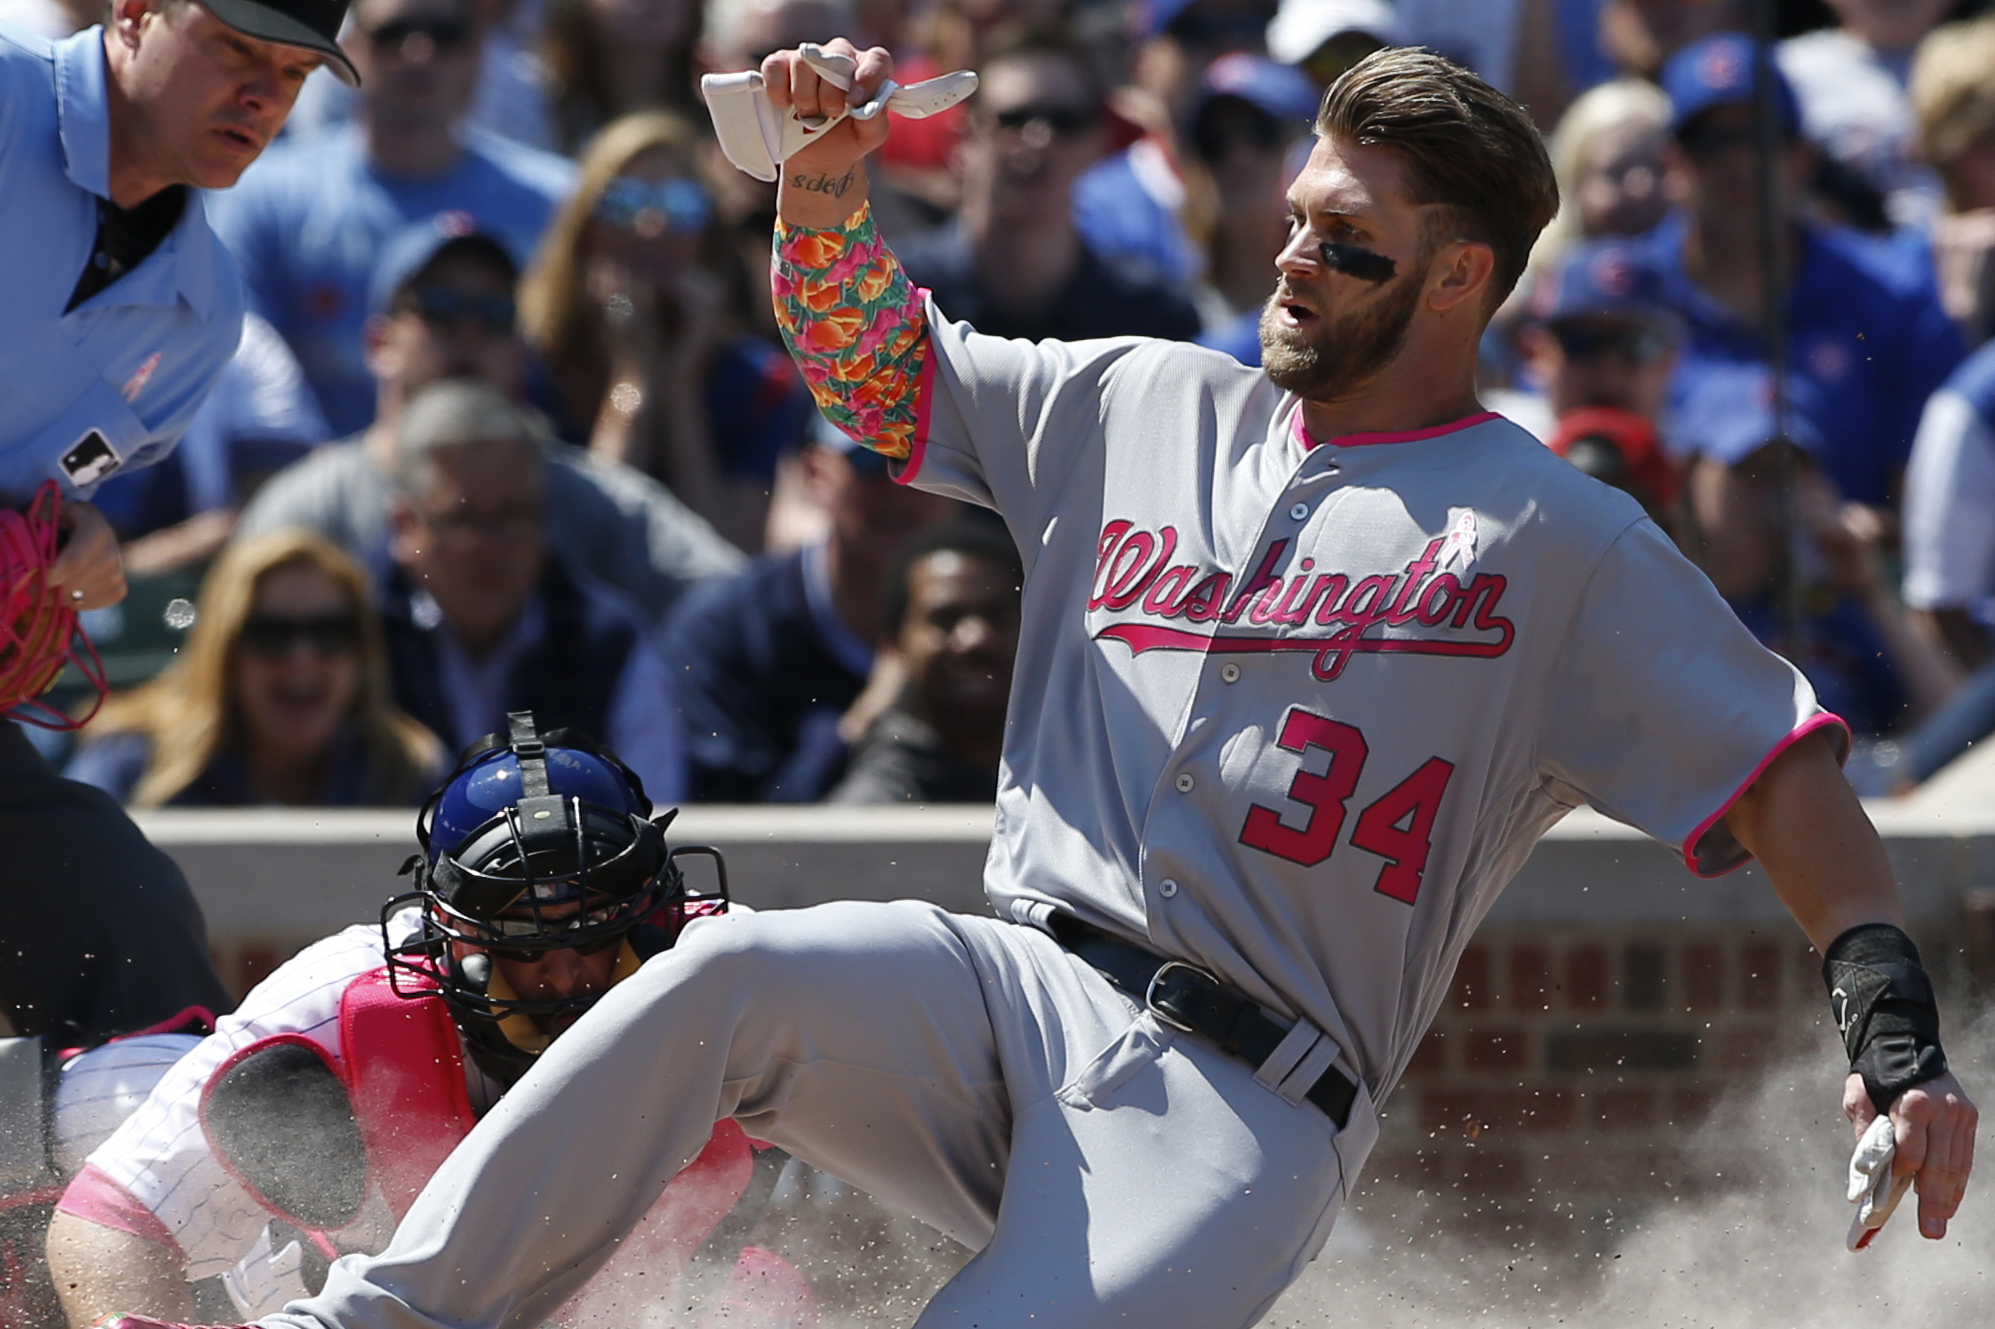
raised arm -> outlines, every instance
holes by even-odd
[[[1774,889],[1819,951],[1886,974],[1905,974],[1893,932],[1903,920],[1891,866],[1876,831],[1839,769],[1830,744],[1821,731],[1797,741],[1768,766],[1727,814],[1738,842],[1759,858]],[[1977,1111],[1949,1070],[1925,1079],[1922,1069],[1945,1064],[1937,1046],[1937,1013],[1931,1013],[1932,1039],[1925,1036],[1917,982],[1898,977],[1862,1011],[1846,996],[1836,1010],[1845,1029],[1868,1016],[1875,1053],[1866,1049],[1846,1081],[1842,1105],[1859,1136],[1884,1106],[1893,1120],[1897,1149],[1893,1172],[1917,1177],[1920,1231],[1928,1238],[1942,1238],[1961,1200],[1971,1168]],[[1924,1005],[1930,1009],[1930,988],[1924,989]]]
[[[843,119],[781,166],[771,289],[782,334],[824,416],[864,444],[894,460],[911,456],[919,418],[919,398],[928,349],[921,299],[879,237],[871,219],[863,157],[886,140],[889,118],[884,113],[870,120]],[[771,54],[761,66],[770,96],[778,107],[794,106],[808,117],[846,106],[848,93],[825,81],[795,50]],[[827,46],[859,61],[853,100],[868,98],[892,72],[892,57],[879,47],[861,53],[841,38]]]

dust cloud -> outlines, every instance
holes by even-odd
[[[1977,1177],[1943,1241],[1927,1241],[1917,1233],[1916,1196],[1909,1196],[1868,1251],[1852,1255],[1843,1244],[1853,1209],[1842,1197],[1853,1136],[1838,1107],[1840,1077],[1826,1055],[1782,1065],[1757,1085],[1742,1085],[1689,1140],[1683,1176],[1659,1176],[1653,1193],[1628,1195],[1616,1215],[1570,1213],[1572,1238],[1560,1244],[1451,1238],[1449,1206],[1429,1195],[1363,1187],[1323,1253],[1262,1323],[1274,1329],[1350,1324],[1373,1329],[1544,1329],[1762,1329],[1810,1324],[1888,1323],[1915,1327],[1995,1321],[1995,1207],[1987,1177]],[[1970,1028],[1947,1038],[1952,1067],[1981,1107],[1995,1101],[1995,1014],[1984,1014]],[[1718,1174],[1745,1155],[1754,1160],[1752,1183],[1729,1188]],[[1569,1169],[1580,1174],[1587,1162],[1577,1147]],[[1535,1201],[1556,1210],[1559,1196],[1540,1194]],[[1703,1194],[1684,1198],[1684,1180]]]
[[[1422,1193],[1385,1179],[1363,1183],[1321,1256],[1261,1323],[1269,1329],[1548,1329],[1771,1329],[1810,1324],[1886,1323],[1909,1326],[1995,1323],[1995,1182],[1978,1177],[1945,1240],[1928,1242],[1917,1234],[1916,1197],[1910,1195],[1869,1251],[1854,1255],[1843,1248],[1852,1207],[1843,1200],[1843,1181],[1853,1137],[1837,1106],[1840,1078],[1827,1045],[1820,1053],[1775,1068],[1758,1084],[1741,1083],[1701,1129],[1685,1133],[1681,1168],[1611,1206],[1578,1206],[1541,1188],[1531,1203],[1568,1221],[1570,1239],[1548,1238],[1539,1223],[1531,1240],[1463,1234],[1487,1223],[1470,1201]],[[783,1232],[768,1234],[814,1286],[825,1329],[895,1329],[912,1323],[929,1297],[969,1256],[962,1248],[821,1175],[804,1172],[776,1196]],[[1995,1011],[1947,1038],[1954,1070],[1983,1107],[1995,1102]],[[1583,1141],[1574,1141],[1570,1159],[1553,1159],[1577,1178],[1587,1166]]]

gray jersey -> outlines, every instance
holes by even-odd
[[[925,436],[903,479],[998,509],[1027,559],[1023,622],[986,891],[1002,914],[1032,922],[1055,907],[1212,969],[1267,1005],[1314,1022],[1381,1098],[1398,1078],[1439,1005],[1469,934],[1546,829],[1583,803],[1683,849],[1695,870],[1711,875],[1745,861],[1720,817],[1770,757],[1802,731],[1831,724],[1800,674],[1754,641],[1703,577],[1627,497],[1581,474],[1514,425],[1488,414],[1422,433],[1307,440],[1296,400],[1225,355],[1148,339],[1035,344],[984,337],[929,310],[934,362]]]

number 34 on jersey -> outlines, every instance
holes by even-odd
[[[1250,806],[1238,838],[1241,844],[1306,867],[1317,867],[1336,853],[1361,852],[1382,859],[1374,890],[1410,905],[1416,901],[1431,849],[1432,830],[1456,767],[1440,757],[1430,757],[1351,819],[1349,806],[1371,752],[1361,729],[1294,705],[1283,717],[1276,745],[1303,758],[1303,766],[1292,779],[1286,794],[1293,811],[1257,804]],[[1328,765],[1320,774],[1309,768],[1312,749],[1328,754]],[[1352,822],[1348,841],[1344,841],[1345,822]],[[1301,825],[1292,825],[1297,811],[1302,814]]]

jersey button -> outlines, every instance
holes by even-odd
[[[1239,680],[1241,673],[1240,667],[1235,663],[1228,662],[1220,670],[1223,681],[1229,684],[1235,683]]]
[[[1309,508],[1306,503],[1298,502],[1289,508],[1289,515],[1293,521],[1301,521],[1307,518],[1309,514]]]
[[[1175,880],[1167,878],[1159,883],[1159,894],[1165,898],[1173,898],[1178,893],[1179,885]]]
[[[1195,786],[1195,778],[1188,772],[1183,772],[1177,776],[1174,783],[1177,790],[1181,793],[1190,793]]]

